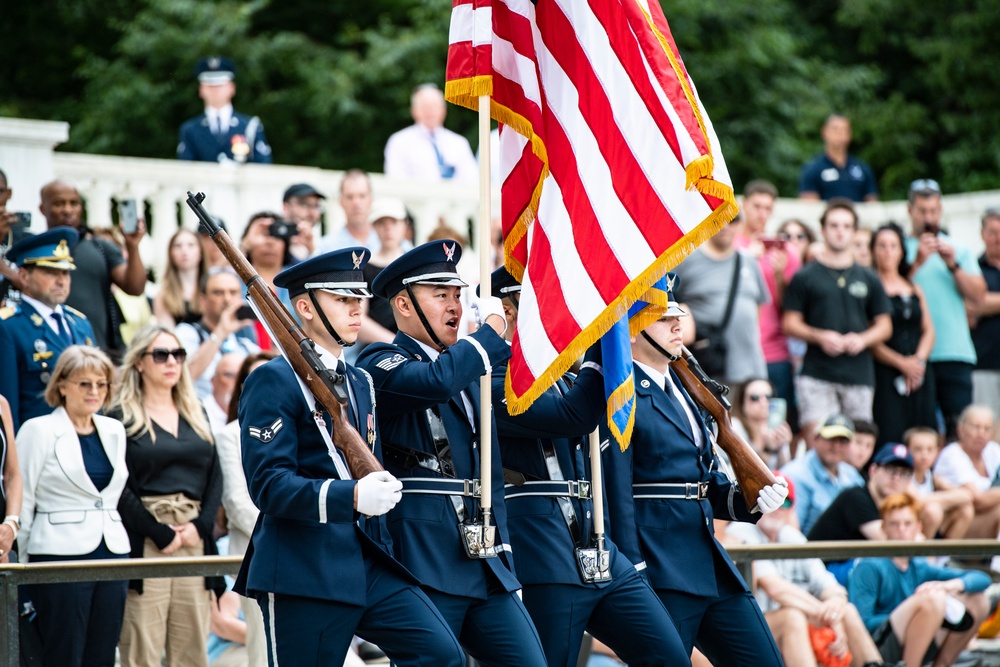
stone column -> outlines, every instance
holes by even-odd
[[[38,208],[40,200],[39,193],[42,186],[54,179],[53,154],[55,147],[69,139],[69,124],[65,122],[32,120],[0,117],[0,167],[8,177],[8,185],[14,192],[8,204],[8,210],[32,212],[32,231],[45,231],[46,224]]]

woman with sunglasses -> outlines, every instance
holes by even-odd
[[[123,422],[128,437],[126,457],[130,478],[119,506],[132,543],[132,557],[199,556],[217,554],[212,532],[222,493],[222,475],[208,420],[195,394],[185,362],[187,354],[175,335],[166,328],[155,326],[138,333],[126,352],[121,372],[121,385],[114,402],[114,413]],[[168,666],[198,667],[207,665],[206,646],[210,619],[211,589],[221,596],[225,586],[221,578],[180,577],[150,579],[130,582],[120,646],[121,667],[159,665],[165,648]]]
[[[129,540],[117,508],[128,474],[125,461],[126,434],[119,421],[95,413],[109,406],[114,367],[102,351],[88,346],[70,346],[61,353],[43,396],[54,412],[25,421],[17,435],[17,453],[22,469],[23,493],[18,540],[23,553],[31,563],[89,559],[125,559],[129,553]],[[35,605],[41,640],[44,666],[113,665],[124,611],[127,588],[126,581],[108,581],[27,585],[27,593]]]
[[[784,415],[772,416],[770,407],[774,394],[769,380],[758,378],[752,378],[736,386],[733,398],[733,426],[754,449],[769,468],[778,469],[791,459],[791,442],[793,435]]]

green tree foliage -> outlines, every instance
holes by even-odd
[[[407,96],[414,85],[430,80],[443,84],[451,3],[446,0],[370,0],[356,3],[302,0],[37,0],[6,3],[0,24],[0,115],[65,120],[72,124],[71,140],[62,150],[138,156],[172,157],[180,123],[201,111],[192,69],[197,58],[214,52],[229,55],[238,65],[236,109],[262,117],[278,162],[336,168],[357,166],[380,171],[383,145],[390,133],[410,123]],[[995,188],[1000,170],[1000,71],[992,57],[1000,21],[1000,4],[992,0],[954,0],[948,3],[922,3],[915,0],[754,0],[661,0],[678,46],[713,121],[737,190],[750,178],[769,178],[786,195],[794,195],[800,165],[821,150],[818,127],[831,111],[846,113],[854,124],[854,151],[873,165],[885,198],[899,198],[913,177],[938,177],[948,192]],[[453,107],[447,124],[476,142],[474,113]]]

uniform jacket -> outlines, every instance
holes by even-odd
[[[708,430],[697,407],[671,370],[671,379],[679,387],[695,414],[702,433],[704,446],[698,450],[688,418],[682,408],[639,367],[635,366],[636,417],[630,446],[623,453],[613,439],[603,453],[612,538],[624,554],[641,569],[645,566],[653,589],[666,589],[704,596],[717,596],[715,561],[723,561],[739,582],[743,581],[714,534],[713,518],[754,522],[759,515],[751,515],[737,487],[719,469]],[[708,498],[703,500],[659,499],[634,499],[632,484],[709,482]],[[602,442],[608,437],[605,426]]]
[[[272,162],[271,149],[267,141],[263,125],[258,118],[234,112],[230,119],[230,130],[224,135],[214,135],[210,127],[207,116],[203,113],[185,122],[181,127],[177,155],[178,159],[211,162],[223,162],[230,161],[268,164]],[[246,153],[234,155],[233,146],[243,146]]]
[[[549,444],[554,449],[564,480],[591,480],[588,434],[595,429],[606,414],[603,375],[596,367],[585,367],[577,377],[567,376],[537,398],[528,410],[516,416],[509,415],[504,394],[506,364],[494,367],[492,397],[504,468],[524,475],[527,480],[551,480],[542,445]],[[576,546],[557,500],[553,497],[525,496],[507,500],[508,522],[513,546],[518,559],[518,578],[524,585],[557,583],[582,586],[574,553]],[[593,530],[593,500],[576,498],[569,500],[573,505],[582,537],[588,538]],[[633,565],[621,556],[607,533],[604,547],[611,552],[613,577]]]
[[[23,424],[16,436],[19,462],[23,477],[23,497],[18,542],[27,554],[84,555],[94,551],[104,539],[111,552],[125,554],[130,551],[130,542],[117,508],[128,474],[125,458],[126,438],[123,425],[118,420],[94,414],[93,419],[104,450],[114,469],[111,480],[103,490],[98,490],[87,473],[78,436],[65,408],[58,407],[51,414],[31,419]]]
[[[372,344],[363,349],[357,364],[371,373],[380,407],[379,423],[383,442],[431,454],[435,451],[425,410],[437,405],[449,438],[457,479],[479,479],[479,457],[478,440],[468,419],[461,396],[463,389],[472,403],[477,431],[480,400],[479,379],[486,371],[484,356],[491,366],[510,358],[510,347],[490,327],[484,327],[468,338],[460,340],[431,363],[425,352],[413,338],[400,331],[392,344]],[[498,557],[479,561],[471,559],[465,553],[454,508],[447,495],[404,494],[402,501],[389,513],[389,524],[397,556],[426,586],[449,594],[486,598],[485,567],[490,567],[509,592],[521,587],[514,575],[503,490],[503,479],[495,423],[492,429],[492,509],[498,536],[504,549]],[[424,477],[441,478],[440,474],[423,468],[403,469],[387,460],[387,469],[397,477]],[[466,499],[466,514],[471,515],[473,504]]]
[[[246,380],[238,407],[243,466],[250,495],[260,511],[234,590],[244,595],[248,591],[267,592],[323,599],[358,605],[367,605],[365,558],[377,558],[399,571],[407,582],[415,579],[390,557],[391,546],[382,516],[365,521],[354,509],[355,479],[341,480],[288,362],[279,357],[258,368]],[[349,380],[362,426],[349,417],[364,439],[367,435],[369,418],[374,425],[375,408],[371,386],[363,373],[347,365]],[[374,453],[381,458],[381,448],[375,432]],[[329,413],[323,412],[327,428],[333,427]]]
[[[50,376],[62,351],[68,346],[29,303],[21,302],[0,323],[0,393],[10,401],[15,430],[28,419],[51,413],[52,409],[42,397]],[[63,305],[64,320],[74,344],[93,345],[94,333],[89,321],[80,311]]]

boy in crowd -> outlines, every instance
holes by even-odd
[[[909,448],[914,462],[913,483],[914,494],[926,505],[923,520],[923,533],[933,538],[933,533],[928,532],[935,524],[942,537],[949,539],[959,539],[964,538],[974,516],[974,510],[972,494],[967,488],[952,485],[939,475],[934,475],[932,469],[939,453],[939,436],[936,431],[927,427],[913,427],[903,434],[904,444]]]

